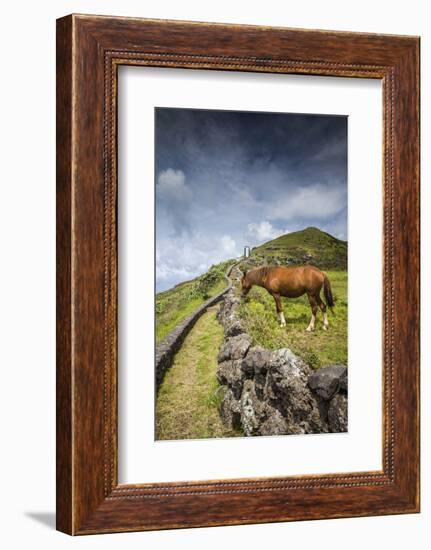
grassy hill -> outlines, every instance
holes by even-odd
[[[347,253],[348,247],[347,242],[338,239],[314,227],[309,227],[303,230],[286,234],[252,249],[251,252],[251,262],[258,264],[265,263],[269,264],[292,265],[298,265],[311,264],[323,269],[332,270],[347,270]]]

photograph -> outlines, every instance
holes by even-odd
[[[3,81],[0,92],[2,142],[1,229],[2,394],[1,399],[1,546],[6,550],[172,550],[264,550],[293,547],[302,550],[427,549],[431,522],[431,400],[431,284],[431,165],[425,153],[431,149],[431,29],[428,2],[364,1],[249,2],[186,0],[57,0],[53,2],[6,2],[2,5]]]
[[[156,359],[155,440],[170,440],[338,433],[348,430],[348,116],[320,114],[156,107],[154,111],[155,137],[155,333]]]

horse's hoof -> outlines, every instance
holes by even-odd
[[[306,332],[310,332],[309,333],[313,331],[313,329],[309,327],[307,327],[306,330]]]
[[[328,327],[327,326],[323,326],[323,330],[327,331],[328,329]]]

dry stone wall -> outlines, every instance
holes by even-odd
[[[343,432],[347,431],[348,418],[347,413],[347,368],[343,365],[333,365],[314,371],[300,358],[287,348],[271,351],[258,346],[252,346],[252,339],[245,331],[238,314],[240,301],[231,286],[223,296],[223,301],[218,314],[218,319],[224,328],[225,338],[218,356],[217,379],[224,389],[224,395],[220,409],[222,419],[228,427],[240,429],[248,436]],[[231,276],[239,279],[241,274],[238,268],[234,266]]]

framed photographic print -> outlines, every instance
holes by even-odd
[[[81,534],[419,512],[419,39],[414,37],[77,15],[70,15],[57,21],[57,529],[70,534]]]

